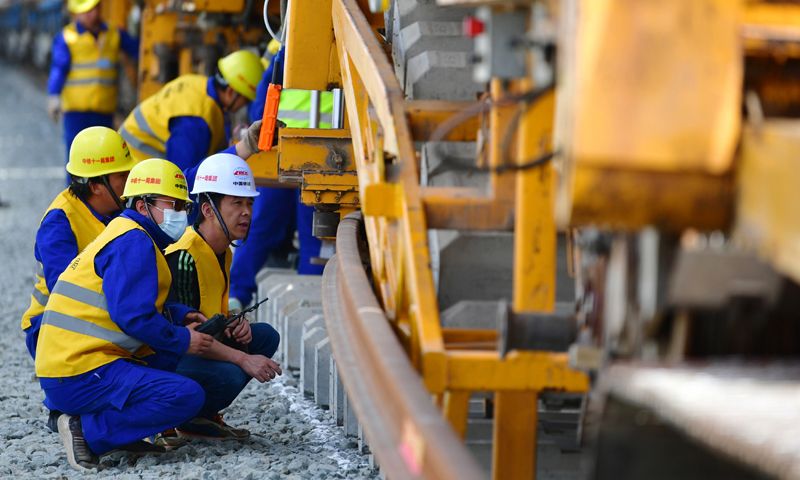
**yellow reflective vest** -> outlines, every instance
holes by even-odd
[[[310,124],[311,96],[311,92],[307,90],[287,89],[281,91],[281,94],[277,118],[284,122],[290,128],[308,128]],[[330,92],[321,92],[319,111],[320,115],[319,120],[319,128],[324,129],[328,129],[332,128],[333,94]]]
[[[226,147],[225,141],[226,137],[223,111],[215,100],[207,94],[208,76],[190,74],[181,76],[165,85],[161,90],[138,105],[127,118],[119,130],[120,135],[126,140],[131,154],[136,161],[152,158],[165,158],[167,140],[170,138],[169,123],[171,118],[185,116],[202,117],[211,131],[211,140],[208,152],[209,156]]]
[[[70,193],[68,189],[64,189],[51,204],[40,222],[40,224],[51,210],[62,210],[66,215],[77,244],[79,253],[100,234],[106,227],[90,210],[84,202]],[[39,263],[36,275],[37,281],[32,292],[30,305],[22,319],[21,326],[24,331],[31,326],[30,318],[44,313],[50,294],[44,276],[43,264]]]
[[[102,287],[103,279],[95,273],[94,263],[96,254],[113,240],[135,229],[146,231],[134,221],[124,217],[118,217],[112,221],[100,235],[82,252],[75,259],[59,278],[51,295],[42,318],[42,324],[38,341],[35,365],[37,376],[47,378],[76,376],[122,358],[138,359],[154,352],[149,346],[122,332],[110,317]],[[171,275],[164,255],[156,254],[159,294],[156,301],[156,307],[159,312],[163,310],[171,281]],[[155,250],[159,250],[154,241]]]
[[[200,297],[199,311],[209,319],[220,313],[227,315],[229,308],[228,302],[229,296],[229,278],[232,256],[231,247],[227,248],[224,254],[225,272],[220,268],[220,264],[215,253],[201,235],[190,226],[178,241],[166,249],[166,255],[183,250],[188,252],[194,260],[198,278]]]
[[[117,29],[111,26],[96,37],[90,32],[78,33],[76,25],[72,23],[63,28],[64,40],[70,52],[71,64],[61,95],[62,107],[65,112],[74,111],[87,111],[111,114],[116,111],[117,97],[117,81],[120,45],[120,35]]]

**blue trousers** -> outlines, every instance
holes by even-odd
[[[206,400],[203,390],[197,383],[183,376],[128,362],[124,360],[118,360],[78,376],[61,378],[41,378],[40,382],[45,392],[47,407],[72,415],[80,415],[84,437],[93,451],[98,455],[102,455],[118,447],[164,431],[186,422],[195,417]]]
[[[251,228],[247,242],[244,246],[236,249],[232,262],[230,289],[230,297],[238,299],[244,305],[248,305],[257,289],[256,276],[267,260],[270,250],[278,249],[289,239],[297,228],[300,245],[300,256],[298,270],[299,274],[321,275],[324,267],[310,264],[310,258],[319,256],[321,241],[312,235],[312,227],[313,207],[300,204],[298,190],[288,189],[257,187],[260,194],[255,200]]]
[[[202,358],[196,355],[184,355],[178,363],[176,373],[188,378],[199,384],[205,392],[205,401],[196,416],[211,419],[220,411],[229,406],[241,392],[252,378],[240,367],[232,363]],[[278,333],[271,325],[264,323],[255,323],[251,325],[252,339],[248,345],[249,353],[253,355],[262,355],[271,359],[277,349],[280,338]]]
[[[86,128],[94,126],[100,126],[113,128],[113,115],[94,112],[63,112],[63,137],[66,148],[66,160],[69,161],[69,154],[70,148],[75,137],[79,132]],[[67,187],[71,181],[68,173],[66,179]]]

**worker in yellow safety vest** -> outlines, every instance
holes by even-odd
[[[119,131],[128,143],[132,155],[137,161],[153,157],[164,158],[174,163],[185,172],[189,187],[193,187],[194,172],[201,161],[210,155],[222,151],[246,157],[255,152],[242,152],[242,146],[229,148],[230,138],[230,121],[229,114],[242,108],[255,99],[256,88],[263,72],[263,67],[258,56],[248,51],[237,51],[219,60],[217,74],[213,77],[191,74],[183,75],[168,83],[155,94],[138,105],[123,123]],[[252,127],[260,129],[260,125]]]
[[[199,209],[198,222],[188,228],[179,241],[168,247],[165,253],[172,277],[172,284],[168,299],[198,310],[208,318],[218,314],[230,316],[240,311],[228,309],[229,278],[234,240],[241,240],[240,245],[247,239],[251,221],[253,200],[257,195],[252,171],[245,161],[234,155],[222,153],[213,155],[202,162],[197,172],[193,193],[198,195]],[[250,318],[233,326],[202,355],[184,355],[178,364],[176,372],[198,382],[204,389],[206,402],[193,420],[150,438],[152,442],[164,446],[174,446],[180,443],[180,438],[197,437],[223,439],[230,438],[242,440],[251,436],[246,429],[232,427],[223,422],[219,412],[231,404],[253,377],[263,384],[281,374],[280,365],[270,359],[277,349],[280,338],[276,330],[267,323],[250,323]]]
[[[29,352],[34,359],[39,334],[41,318],[59,276],[76,256],[103,231],[108,223],[124,209],[120,200],[128,174],[134,163],[123,139],[113,130],[103,127],[89,127],[77,135],[70,150],[70,160],[66,168],[72,179],[70,186],[59,194],[45,212],[36,235],[34,253],[38,266],[29,306],[22,318],[21,327],[26,335],[26,344]],[[57,432],[56,419],[62,413],[52,408],[47,425],[52,430]]]
[[[166,449],[141,440],[195,418],[205,400],[203,390],[196,382],[172,372],[183,354],[202,354],[212,345],[213,337],[194,331],[196,325],[207,320],[201,313],[179,304],[166,302],[172,278],[162,251],[179,238],[186,228],[186,213],[191,207],[183,174],[173,163],[152,158],[134,166],[126,182],[123,198],[127,200],[127,209],[110,223],[102,233],[72,261],[56,283],[44,312],[35,361],[36,373],[50,405],[65,413],[58,420],[58,431],[66,450],[68,462],[77,470],[97,468],[100,456],[116,449],[161,454]]]
[[[113,115],[116,111],[118,89],[117,85],[120,55],[120,49],[132,60],[138,59],[139,42],[117,27],[110,27],[101,20],[100,0],[68,0],[67,7],[74,19],[53,39],[48,90],[47,111],[53,121],[57,122],[63,111],[63,136],[68,157],[72,141],[79,132],[91,126],[112,127]]]

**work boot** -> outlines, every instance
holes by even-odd
[[[197,417],[186,423],[175,428],[179,435],[184,438],[194,438],[229,439],[244,440],[250,437],[250,432],[245,429],[239,429],[231,427],[222,420],[222,415],[218,414],[212,419]]]
[[[63,413],[57,410],[49,410],[49,416],[47,422],[47,426],[53,433],[58,433],[58,419]]]
[[[180,438],[178,434],[174,428],[155,434],[145,439],[145,441],[155,445],[165,447],[166,449],[170,449],[178,447],[184,444],[184,440]]]
[[[57,423],[59,435],[66,449],[67,458],[71,466],[77,470],[82,471],[88,471],[99,466],[99,458],[90,448],[83,435],[81,424],[80,416],[74,416],[63,414],[59,418]]]
[[[139,440],[131,443],[120,446],[115,450],[118,451],[141,456],[148,454],[152,454],[156,456],[166,453],[167,449],[163,446],[153,444],[145,440]]]

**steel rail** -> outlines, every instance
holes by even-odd
[[[415,478],[445,480],[483,480],[482,470],[451,427],[432,402],[432,398],[396,337],[368,281],[359,250],[361,213],[357,212],[346,216],[339,224],[336,240],[337,254],[329,260],[324,270],[322,286],[324,317],[337,368],[354,411],[383,472],[391,479]]]

